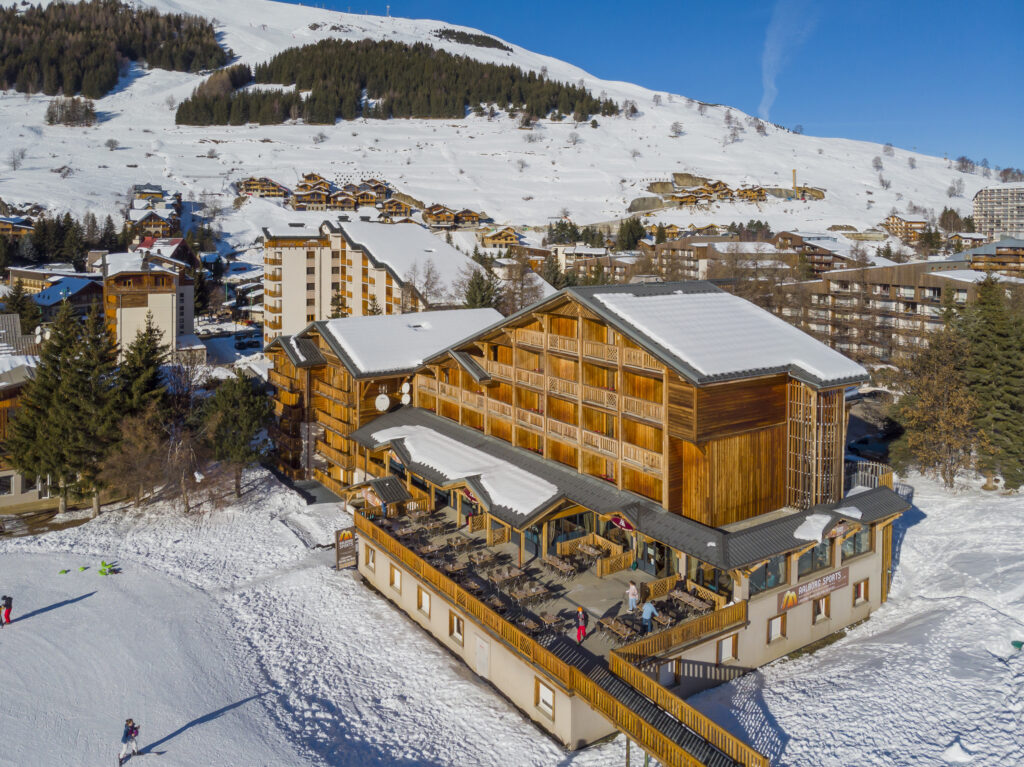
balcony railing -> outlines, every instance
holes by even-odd
[[[331,477],[323,469],[313,468],[313,478],[336,495],[342,495],[347,488],[343,483]]]
[[[579,385],[576,381],[571,381],[551,376],[549,376],[547,382],[549,391],[556,394],[561,394],[577,398],[579,397]]]
[[[516,407],[515,411],[516,422],[537,429],[543,429],[544,421],[543,414],[534,412]]]
[[[352,393],[343,391],[320,379],[313,379],[313,391],[339,404],[351,407],[354,405],[354,396]]]
[[[421,391],[428,393],[436,393],[438,384],[437,380],[428,376],[421,375],[417,375],[415,379],[416,386]]]
[[[574,354],[578,352],[579,345],[577,338],[549,334],[548,339],[548,348],[554,350]]]
[[[576,443],[579,439],[579,427],[561,422],[554,419],[548,418],[548,431],[552,434],[569,440]]]
[[[543,373],[521,369],[516,369],[516,381],[543,390],[545,387],[545,377]]]
[[[619,356],[619,347],[601,342],[583,340],[583,355],[585,356],[610,362],[618,362]]]
[[[661,371],[663,366],[657,359],[642,349],[623,348],[623,363],[630,366],[654,371]]]
[[[460,391],[459,387],[449,384],[441,382],[438,382],[438,389],[441,396],[449,399],[458,401],[460,396]]]
[[[321,424],[342,436],[347,436],[350,430],[349,425],[343,420],[333,416],[329,413],[322,410],[316,410],[316,421]]]
[[[592,403],[615,411],[618,407],[618,394],[614,391],[592,386],[584,385],[582,388],[583,394],[582,398],[584,402]]]
[[[621,446],[623,460],[640,466],[647,469],[661,471],[663,463],[663,456],[659,453],[654,452],[628,443],[623,442]]]
[[[282,273],[279,271],[266,272],[264,276],[265,280],[272,282],[280,282],[282,279]]]
[[[472,408],[482,410],[485,405],[485,395],[466,390],[461,391],[461,400],[463,404]]]
[[[513,416],[513,406],[494,399],[487,399],[487,409],[491,414],[500,416],[511,419]]]
[[[622,396],[622,412],[648,420],[658,421],[662,421],[664,412],[662,405],[633,397]]]
[[[275,319],[273,318],[267,318],[264,323],[264,328],[268,330],[280,330],[282,327],[282,322],[280,318]]]
[[[513,380],[513,365],[501,363],[491,360],[486,359],[482,361],[484,368],[489,374],[510,380]]]
[[[544,333],[542,332],[523,329],[515,329],[515,335],[516,341],[522,344],[526,344],[537,347],[544,347]]]
[[[269,256],[264,258],[264,264],[270,266],[282,266],[282,258],[280,257]]]
[[[276,398],[284,405],[288,407],[296,407],[299,405],[301,398],[301,394],[298,392],[294,392],[283,389],[279,389],[276,393]]]
[[[605,454],[611,457],[617,458],[619,442],[612,438],[584,429],[582,432],[582,441],[585,447]]]
[[[268,381],[273,385],[280,389],[293,390],[297,390],[299,387],[298,383],[293,379],[284,375],[278,371],[271,369],[268,374]]]
[[[342,469],[353,469],[355,465],[355,457],[344,453],[328,444],[322,440],[317,440],[315,444],[318,453]]]
[[[279,286],[277,289],[269,288],[264,291],[266,297],[274,298],[278,298],[282,297],[282,290]]]

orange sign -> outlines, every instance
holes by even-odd
[[[819,598],[848,585],[848,567],[798,585],[793,588],[787,589],[778,595],[778,612],[780,613],[805,602]]]
[[[380,507],[381,505],[381,500],[377,494],[370,487],[364,487],[361,494],[368,505]]]

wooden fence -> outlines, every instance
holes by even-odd
[[[686,590],[696,592],[696,596],[705,601],[715,605],[715,609],[719,610],[724,608],[726,604],[726,597],[711,590],[699,584],[692,580],[686,579]]]
[[[360,534],[371,540],[408,569],[413,576],[430,586],[508,644],[531,663],[547,673],[569,691],[578,693],[590,706],[667,767],[703,767],[698,760],[591,679],[578,668],[562,661],[393,538],[360,514],[355,514],[355,525]],[[755,767],[768,767],[767,759],[665,690],[666,700],[685,716],[686,720],[671,711],[672,715],[736,760]],[[653,681],[637,670],[638,683],[645,687],[638,690],[657,702],[647,691]],[[618,671],[611,669],[628,682],[633,683],[621,675],[634,668],[621,657],[617,659]],[[732,754],[748,754],[752,757],[746,760]]]
[[[662,654],[714,633],[721,631],[730,626],[746,622],[747,602],[743,601],[683,622],[669,629],[657,633],[623,646],[617,651],[627,662],[638,663],[649,657]]]

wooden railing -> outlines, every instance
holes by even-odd
[[[477,532],[485,529],[488,523],[488,518],[486,514],[476,514],[467,518],[467,523],[469,532]]]
[[[282,298],[282,290],[279,286],[276,290],[272,288],[267,288],[264,292],[265,297],[276,298]]]
[[[268,432],[271,439],[279,450],[287,450],[296,453],[301,453],[303,446],[302,438],[301,437],[288,434],[277,427],[271,427]]]
[[[504,525],[493,526],[489,525],[486,529],[486,546],[494,546],[509,542],[511,538],[511,529]]]
[[[510,380],[513,379],[513,366],[509,364],[500,363],[492,360],[484,359],[481,364],[489,374]]]
[[[347,454],[333,447],[322,440],[316,440],[315,444],[317,452],[342,469],[353,469],[355,465],[355,457]]]
[[[618,394],[614,391],[592,386],[584,385],[582,389],[583,394],[582,398],[584,402],[593,403],[609,409],[616,410],[618,406]]]
[[[664,410],[661,404],[633,397],[622,396],[622,412],[649,420],[660,422],[662,421]]]
[[[745,599],[721,610],[716,610],[680,623],[668,629],[620,647],[618,651],[627,662],[636,663],[651,656],[661,655],[684,646],[711,634],[720,632],[728,627],[746,622],[747,606]]]
[[[282,280],[282,276],[280,272],[271,271],[264,274],[265,280],[273,282],[279,282]]]
[[[354,395],[350,392],[346,392],[339,389],[322,380],[313,378],[313,390],[314,392],[342,405],[351,406],[354,404]]]
[[[299,385],[297,381],[273,369],[268,372],[268,381],[272,384],[280,389],[285,389],[291,391],[299,390]]]
[[[686,590],[695,592],[696,596],[701,599],[714,605],[716,610],[723,609],[727,602],[726,597],[709,589],[704,586],[697,584],[694,580],[686,579]]]
[[[459,401],[460,391],[459,387],[447,383],[439,382],[438,385],[439,394],[443,397]]]
[[[599,342],[583,340],[583,355],[589,357],[611,362],[617,362],[619,358],[619,349],[617,346]]]
[[[652,581],[645,584],[648,600],[658,599],[664,597],[674,589],[679,580],[679,575],[673,573],[673,575]]]
[[[576,553],[580,545],[587,544],[598,547],[607,552],[610,557],[618,556],[624,552],[624,547],[594,533],[589,533],[585,535],[565,541],[561,541],[556,544],[556,555],[563,556],[571,555]]]
[[[730,733],[668,690],[626,659],[622,649],[609,651],[609,669],[617,676],[629,684],[687,727],[735,761],[748,767],[771,767],[768,758]]]
[[[663,455],[631,444],[626,442],[621,442],[622,459],[643,467],[661,471],[663,462]]]
[[[575,691],[595,710],[602,714],[615,726],[634,740],[666,767],[703,767],[698,760],[591,679],[581,670],[562,661],[394,539],[361,514],[355,514],[355,525],[360,534],[381,548],[391,557],[408,569],[411,575],[434,589],[515,650],[529,662],[549,675],[570,692]],[[752,758],[742,763],[756,767],[768,767],[768,762],[756,752],[680,701],[687,712],[690,720],[728,747],[717,746],[726,753],[745,754],[744,750],[761,759],[757,762]],[[631,665],[619,657],[616,674],[630,673]],[[636,669],[637,674],[648,678]],[[638,678],[638,683],[648,686]]]
[[[264,265],[275,266],[282,266],[282,257],[277,257],[269,256],[264,258]]]
[[[549,334],[548,339],[548,348],[573,354],[576,354],[578,350],[578,340],[575,338]]]
[[[282,327],[282,322],[280,318],[275,319],[271,318],[267,318],[264,323],[264,328],[268,330],[280,330]]]
[[[623,348],[623,353],[622,360],[624,364],[644,369],[656,371],[661,371],[663,368],[662,364],[654,357],[647,352],[641,349]]]
[[[314,479],[335,494],[340,496],[347,490],[347,486],[331,477],[325,472],[318,468],[314,468],[313,473]]]
[[[341,421],[344,423],[349,416],[349,409],[345,406],[327,398],[319,394],[314,393],[311,399],[311,403],[313,408]]]
[[[547,387],[549,391],[558,394],[564,394],[576,398],[579,396],[579,385],[577,382],[559,378],[550,375],[547,380]]]
[[[619,443],[617,440],[584,429],[582,432],[582,443],[587,447],[617,458]]]
[[[466,405],[473,408],[482,410],[485,405],[485,395],[467,390],[463,390],[461,393],[461,400]]]
[[[511,419],[513,416],[513,406],[498,400],[488,399],[487,402],[487,408],[490,413],[505,417]]]
[[[523,329],[515,329],[515,337],[517,342],[539,347],[543,347],[544,343],[544,333],[542,332]]]
[[[543,429],[544,425],[544,420],[543,415],[517,407],[515,410],[516,421],[524,425],[539,429]]]
[[[635,556],[635,551],[629,550],[617,555],[601,558],[596,561],[596,573],[598,577],[603,577],[626,569],[633,564]]]
[[[420,375],[415,376],[415,384],[420,391],[431,393],[436,393],[438,381],[430,376]]]
[[[545,389],[545,377],[543,373],[521,369],[515,369],[516,381],[540,389]]]
[[[579,427],[549,418],[548,421],[548,431],[557,436],[570,440],[574,442],[578,441]]]
[[[295,407],[299,405],[301,397],[300,392],[294,392],[283,389],[279,389],[274,396],[286,406],[291,407]]]
[[[349,433],[350,429],[349,425],[342,420],[333,416],[322,410],[316,410],[316,421],[319,423],[345,437]]]

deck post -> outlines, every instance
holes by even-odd
[[[630,767],[630,748],[631,742],[629,737],[627,735],[626,740],[626,760],[625,767]]]

